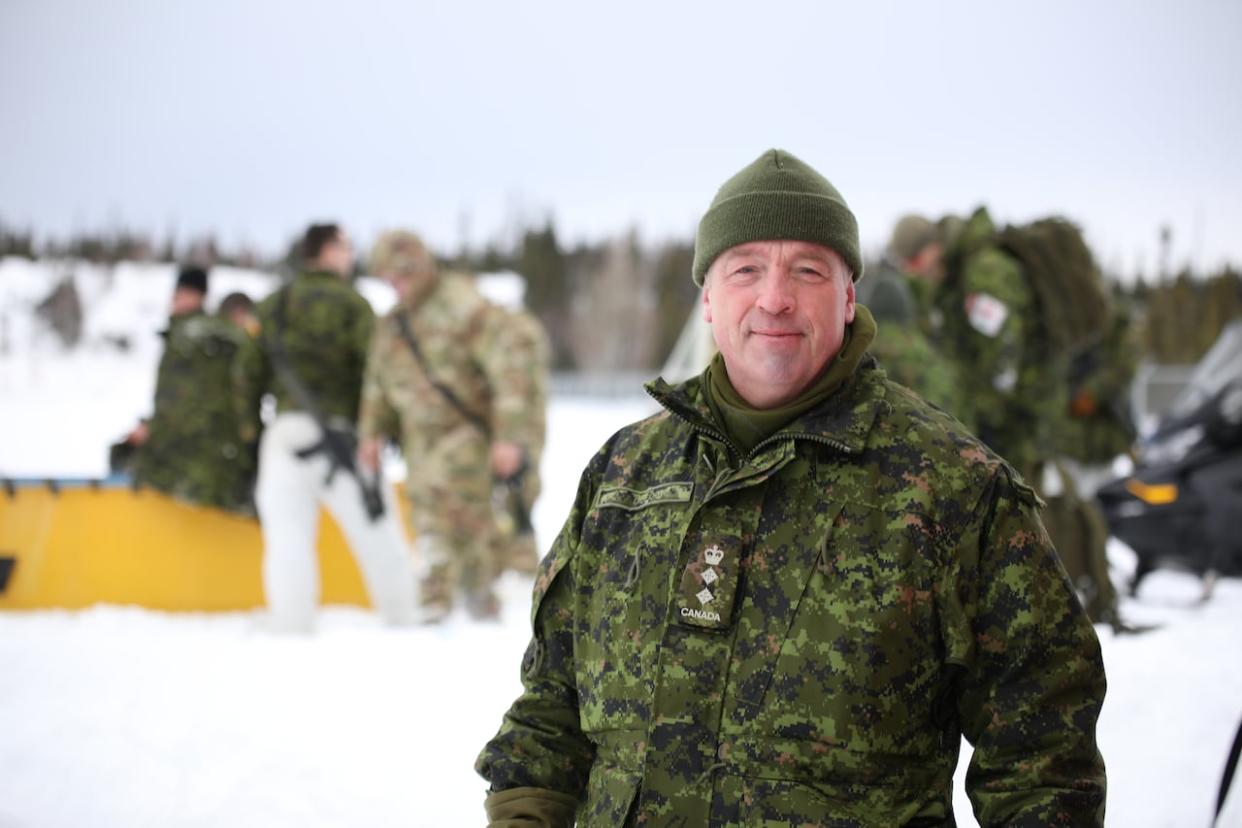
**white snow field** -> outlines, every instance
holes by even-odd
[[[253,614],[168,614],[112,605],[83,611],[0,612],[0,828],[311,826],[481,826],[484,783],[471,771],[474,758],[519,690],[518,667],[527,639],[529,580],[510,576],[502,583],[505,605],[501,623],[476,624],[459,615],[437,629],[387,630],[366,611],[326,607],[314,637],[280,637],[264,632]],[[1118,637],[1100,626],[1110,685],[1098,736],[1109,770],[1108,826],[1118,828],[1208,828],[1224,760],[1242,712],[1242,582],[1222,580],[1211,602],[1200,606],[1198,581],[1184,574],[1158,571],[1122,609],[1131,621],[1161,624],[1153,633]],[[29,305],[49,288],[48,268],[8,259],[0,265],[0,476],[92,476],[103,474],[107,447],[149,407],[160,326],[173,272],[167,267],[76,268],[79,288],[90,303],[83,344],[65,353],[29,317]],[[544,495],[535,509],[536,529],[545,548],[566,515],[581,469],[600,443],[618,427],[653,410],[653,404],[637,393],[620,399],[558,398],[552,402]],[[266,276],[235,271],[222,275],[259,295],[273,284]],[[956,781],[959,825],[974,825],[962,787],[966,752]],[[1128,549],[1115,541],[1110,549],[1120,580],[1134,563]],[[135,346],[123,354],[103,344],[105,334],[128,333]],[[210,301],[227,292],[218,278]],[[376,305],[389,301],[375,288]]]

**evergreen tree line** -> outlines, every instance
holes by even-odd
[[[277,263],[247,245],[231,250],[221,245],[214,235],[210,234],[179,244],[172,233],[157,243],[150,234],[127,229],[73,234],[68,238],[47,237],[38,240],[30,229],[8,226],[0,219],[0,257],[13,256],[29,259],[74,259],[99,264],[114,264],[125,261],[142,263],[163,262],[191,263],[208,267],[219,265],[247,268],[269,268]]]
[[[606,241],[563,246],[551,221],[540,227],[526,228],[512,245],[491,244],[481,250],[468,249],[442,263],[446,266],[471,272],[517,271],[527,279],[526,305],[542,320],[552,341],[556,369],[592,372],[654,370],[666,358],[697,302],[698,292],[689,278],[693,257],[692,239],[644,243],[635,231]],[[1199,360],[1230,321],[1242,317],[1242,273],[1228,265],[1211,275],[1185,271],[1151,284],[1141,278],[1129,285],[1109,279],[1116,302],[1132,316],[1146,358],[1159,363],[1191,364]],[[171,238],[157,246],[141,233],[121,231],[36,243],[32,233],[0,225],[0,256],[59,259],[71,258],[106,264],[122,261],[160,261],[233,266],[284,271],[296,265],[296,250],[291,248],[278,258],[264,259],[250,250],[225,251],[209,236],[179,248]]]
[[[1147,358],[1154,362],[1168,364],[1192,364],[1198,361],[1214,343],[1225,326],[1231,321],[1242,317],[1242,274],[1232,266],[1227,266],[1205,277],[1185,269],[1170,280],[1151,285],[1140,280],[1131,288],[1119,292],[1132,308]]]
[[[527,282],[526,305],[541,319],[552,341],[556,369],[596,372],[657,369],[669,352],[697,301],[698,292],[689,277],[693,259],[693,241],[674,241],[645,245],[636,232],[599,243],[583,243],[566,250],[559,241],[552,222],[526,230],[511,250],[492,245],[480,252],[467,251],[448,265],[475,273],[510,269],[523,275]]]

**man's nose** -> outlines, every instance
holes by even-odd
[[[795,302],[790,275],[782,269],[774,269],[765,275],[759,285],[759,292],[756,302],[757,307],[767,313],[775,315],[793,310]]]

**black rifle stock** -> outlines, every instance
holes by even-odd
[[[503,480],[504,485],[508,488],[511,517],[514,522],[516,534],[527,534],[533,531],[533,526],[529,507],[525,500],[522,488],[522,482],[529,469],[528,461],[523,451],[522,464],[514,474]]]

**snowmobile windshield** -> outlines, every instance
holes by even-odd
[[[1170,407],[1168,416],[1173,419],[1179,419],[1193,412],[1220,393],[1225,386],[1233,381],[1242,381],[1242,320],[1237,320],[1226,326],[1211,349],[1198,363],[1187,385],[1178,395]]]

